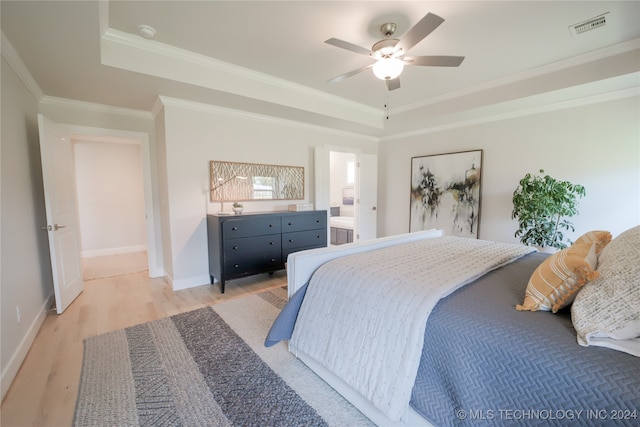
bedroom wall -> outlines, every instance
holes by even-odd
[[[615,235],[640,223],[640,101],[636,91],[635,96],[561,109],[551,109],[546,112],[402,138],[386,140],[380,143],[379,235],[384,236],[407,232],[409,225],[409,198],[411,157],[478,149],[483,149],[482,199],[479,230],[480,238],[508,242],[517,242],[513,235],[518,225],[511,218],[512,205],[511,199],[518,182],[527,172],[536,173],[540,168],[557,179],[566,180],[586,186],[586,197],[579,201],[579,215],[571,218],[577,230],[568,237],[574,239],[584,232],[594,229],[606,229]]]
[[[166,160],[166,207],[163,200],[163,218],[167,218],[171,257],[165,257],[165,266],[175,290],[209,283],[206,224],[206,213],[218,212],[220,203],[209,203],[209,161],[214,160],[298,166],[305,167],[305,199],[301,201],[264,201],[244,202],[245,212],[286,210],[289,203],[314,203],[313,147],[326,145],[359,149],[363,152],[375,154],[377,150],[376,139],[301,124],[199,104],[162,98],[164,105],[162,114],[164,123],[164,152],[161,156]],[[225,203],[225,211],[231,211],[230,203]]]
[[[37,119],[38,102],[8,63],[3,56],[1,66],[1,175],[1,212],[0,287],[1,301],[0,320],[1,330],[0,334],[1,388],[3,397],[8,389],[44,320],[45,312],[52,300],[53,292],[47,233],[39,229],[46,224]],[[17,307],[20,307],[21,317],[17,319]]]

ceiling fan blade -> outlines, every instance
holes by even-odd
[[[404,59],[408,64],[422,66],[435,66],[452,67],[456,67],[460,65],[466,57],[462,56],[419,56],[417,57],[405,57]]]
[[[401,48],[404,55],[413,47],[438,27],[444,20],[444,19],[432,13],[428,13],[402,37],[395,47],[397,53]]]
[[[334,38],[329,39],[324,42],[333,46],[345,49],[356,53],[365,55],[370,56],[371,52],[370,50],[351,43],[346,41]]]
[[[340,82],[350,77],[360,73],[364,71],[373,67],[373,63],[368,65],[351,71],[335,77],[327,81],[330,83],[335,83]]]
[[[388,80],[386,80],[386,83],[388,91],[391,91],[400,88],[400,81],[398,76],[397,78]]]

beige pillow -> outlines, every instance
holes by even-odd
[[[575,243],[581,243],[585,242],[590,243],[596,243],[596,254],[599,254],[606,245],[611,241],[612,237],[611,233],[607,231],[594,230],[586,233],[581,236],[577,239]]]
[[[622,233],[608,244],[599,256],[598,270],[600,277],[580,290],[571,309],[573,323],[576,330],[578,343],[583,346],[602,346],[622,351],[640,357],[640,225]]]
[[[515,306],[517,310],[540,311],[551,311],[555,313],[560,309],[569,305],[573,300],[577,291],[587,282],[596,278],[600,274],[595,271],[597,265],[596,242],[581,241],[548,257],[535,270],[528,283],[523,304]]]

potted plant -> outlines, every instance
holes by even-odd
[[[234,202],[233,205],[233,211],[237,214],[238,214],[242,213],[243,209],[243,205],[242,204],[238,202]]]
[[[519,185],[513,193],[513,206],[512,219],[517,219],[519,227],[515,234],[523,244],[563,249],[572,243],[569,239],[565,240],[563,231],[574,231],[575,229],[572,223],[566,219],[578,213],[577,206],[579,197],[585,196],[585,187],[566,181],[559,181],[547,175],[533,175],[528,173],[519,181]],[[540,174],[544,174],[544,170],[540,169]]]

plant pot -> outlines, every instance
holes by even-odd
[[[539,250],[538,251],[542,253],[553,254],[559,251],[559,249],[554,247],[548,246],[542,246],[534,245],[532,246]]]
[[[241,214],[243,211],[243,207],[234,207],[232,208],[235,214]]]

